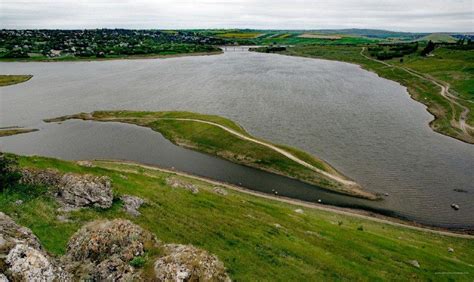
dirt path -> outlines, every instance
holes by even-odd
[[[457,233],[441,230],[432,229],[424,227],[410,225],[410,222],[402,223],[403,221],[394,218],[384,217],[380,218],[363,211],[338,208],[294,199],[280,196],[275,196],[261,192],[251,190],[241,187],[201,177],[182,172],[162,168],[154,166],[146,165],[135,162],[115,160],[96,160],[96,165],[100,167],[100,163],[108,163],[115,164],[113,163],[133,165],[147,169],[170,173],[210,183],[210,184],[222,186],[232,190],[259,197],[308,208],[326,211],[349,216],[373,221],[390,225],[436,234],[446,236],[471,239],[474,239],[473,235]],[[133,172],[126,169],[109,168],[113,170],[127,172]]]
[[[236,131],[232,129],[217,123],[198,119],[182,118],[155,118],[152,120],[169,120],[186,121],[197,122],[206,124],[214,126],[220,128],[233,135],[241,139],[255,143],[266,147],[279,153],[293,161],[310,169],[331,179],[342,184],[349,186],[359,186],[356,182],[346,179],[337,175],[332,174],[322,170],[302,160],[291,153],[272,144],[247,136]],[[107,118],[107,120],[122,120],[125,118]]]
[[[450,123],[455,127],[459,128],[463,133],[469,136],[470,135],[469,130],[474,131],[474,127],[467,124],[466,120],[470,111],[468,107],[465,106],[458,102],[461,99],[449,91],[450,86],[449,83],[435,79],[432,77],[418,72],[409,68],[396,66],[383,61],[372,58],[364,54],[365,48],[363,46],[360,55],[369,60],[371,60],[392,68],[397,68],[402,70],[412,75],[429,82],[441,88],[440,95],[447,99],[450,104],[451,108],[453,112],[453,117]],[[458,106],[463,109],[459,116],[459,121],[455,119],[456,110],[454,105]]]

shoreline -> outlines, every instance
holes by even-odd
[[[376,74],[379,78],[386,79],[393,82],[397,83],[404,88],[405,88],[408,95],[412,100],[423,105],[426,111],[431,115],[433,119],[428,123],[429,128],[434,132],[457,140],[467,144],[474,144],[474,138],[473,141],[464,139],[462,137],[453,135],[440,131],[435,128],[435,122],[440,118],[436,114],[436,110],[431,109],[429,106],[424,103],[422,99],[418,100],[412,92],[410,87],[405,85],[400,82],[390,78],[384,77],[375,71],[366,67],[359,63],[340,60],[320,57],[314,57],[307,55],[301,55],[290,53],[284,53],[274,52],[269,54],[274,54],[279,55],[292,57],[296,57],[312,59],[323,60],[337,62],[345,63],[355,65],[366,71]],[[248,51],[251,52],[255,52],[264,54],[268,54],[270,53],[266,53],[255,51]],[[397,67],[396,65],[392,67]]]
[[[50,63],[61,62],[84,62],[107,61],[130,60],[135,60],[158,59],[163,59],[184,57],[201,56],[207,56],[223,54],[225,52],[221,51],[205,52],[183,53],[164,55],[148,55],[150,56],[142,55],[134,55],[121,57],[103,58],[75,58],[60,60],[62,59],[51,59],[29,60],[28,59],[22,60],[15,59],[9,60],[4,60],[0,59],[0,63],[42,63],[46,62]]]
[[[380,223],[431,233],[441,235],[461,238],[474,239],[474,230],[461,230],[425,225],[395,217],[386,216],[373,212],[356,209],[325,205],[300,200],[282,196],[278,196],[256,191],[243,187],[200,176],[195,175],[177,170],[169,169],[154,165],[145,164],[133,161],[108,159],[95,159],[91,161],[98,167],[102,167],[96,164],[105,163],[131,165],[143,168],[177,175],[205,182],[214,185],[219,185],[232,190],[254,196],[307,208],[331,212],[348,216],[371,220]]]
[[[239,132],[224,125],[210,120],[192,118],[166,117],[140,117],[136,118],[132,117],[95,117],[94,114],[102,112],[92,112],[90,113],[82,113],[58,117],[44,120],[44,122],[59,122],[72,119],[89,120],[97,122],[112,122],[127,123],[149,128],[163,135],[165,133],[147,125],[144,121],[173,120],[197,122],[217,127],[240,139],[266,147],[271,150],[307,169],[326,180],[332,181],[336,184],[323,186],[322,184],[310,179],[305,179],[304,175],[292,174],[288,171],[257,164],[258,163],[244,162],[223,156],[217,152],[211,152],[204,150],[197,149],[198,147],[188,143],[164,136],[177,146],[183,147],[203,153],[207,153],[214,156],[222,158],[233,163],[241,164],[250,167],[304,182],[311,185],[315,185],[323,189],[344,195],[375,201],[381,200],[381,195],[363,189],[360,185],[341,174],[326,162],[316,157],[314,159],[323,163],[324,166],[330,168],[330,170],[323,170],[304,160],[291,151],[296,149],[289,147],[280,145],[276,145],[268,141],[262,140],[252,136],[245,132]],[[149,112],[154,114],[167,113],[173,113],[171,112]],[[285,148],[291,148],[291,150]]]

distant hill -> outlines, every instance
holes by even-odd
[[[455,38],[449,34],[443,33],[434,33],[425,36],[419,39],[419,41],[430,41],[437,43],[454,43],[457,41],[456,38]]]
[[[360,36],[374,38],[380,38],[384,39],[389,38],[397,38],[416,39],[428,35],[427,33],[419,33],[401,32],[385,30],[371,29],[340,29],[336,30],[326,29],[324,30],[316,30],[321,33],[335,34],[333,33],[342,34],[347,34]]]

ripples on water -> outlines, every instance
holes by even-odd
[[[89,62],[26,63],[0,63],[3,73],[34,74],[34,79],[26,83],[2,88],[0,95],[0,126],[14,125],[44,128],[39,132],[3,138],[0,149],[21,153],[34,153],[60,156],[72,159],[119,156],[148,163],[163,162],[166,166],[166,156],[152,153],[153,159],[147,159],[137,144],[152,152],[158,145],[153,143],[159,135],[148,130],[143,136],[130,135],[137,127],[116,125],[108,131],[85,122],[64,123],[61,132],[61,125],[44,125],[42,119],[83,111],[87,112],[102,109],[159,110],[187,110],[225,116],[238,122],[256,136],[303,149],[324,159],[369,190],[389,194],[380,207],[421,222],[453,227],[474,226],[474,146],[433,132],[428,126],[431,117],[422,105],[412,100],[400,84],[380,78],[353,65],[338,62],[243,52],[228,52],[223,55],[152,60]],[[211,164],[195,165],[191,152],[185,152],[191,165],[207,169]],[[451,203],[458,203],[462,209],[455,211],[449,207]],[[79,135],[92,142],[75,142]],[[242,167],[230,164],[234,174]],[[109,139],[114,135],[117,142],[98,142]],[[452,189],[463,189],[469,193],[457,193]],[[76,135],[71,133],[71,128],[77,131]],[[248,179],[254,184],[258,179]],[[200,153],[199,162],[204,162]],[[61,147],[67,148],[67,154]]]

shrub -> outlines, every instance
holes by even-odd
[[[137,268],[143,267],[146,262],[145,258],[141,256],[137,256],[135,257],[130,261],[130,265]]]
[[[3,154],[5,153],[0,153],[0,192],[2,192],[8,188],[17,185],[21,177],[21,173],[18,170],[18,161],[16,157],[11,155]]]

